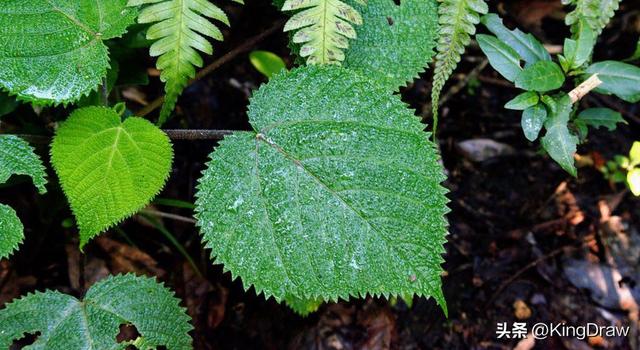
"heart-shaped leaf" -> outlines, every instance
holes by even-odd
[[[398,97],[351,70],[334,66],[307,66],[288,73],[276,75],[253,96],[249,111],[250,121],[255,131],[235,133],[224,140],[214,153],[198,186],[196,215],[206,243],[218,263],[223,263],[233,276],[241,276],[247,288],[253,284],[258,292],[278,299],[327,300],[368,295],[420,295],[433,297],[444,309],[445,303],[441,289],[442,255],[447,230],[445,189],[439,184],[445,179],[435,147],[423,131],[424,127]]]
[[[25,333],[37,334],[35,342],[23,349],[58,349],[62,350],[97,349],[157,349],[161,346],[170,350],[192,350],[192,340],[188,333],[192,328],[184,309],[179,306],[179,300],[174,297],[172,292],[164,287],[153,279],[131,275],[119,275],[109,277],[93,285],[87,292],[82,301],[72,296],[54,291],[38,292],[13,301],[0,311],[0,348],[9,350],[13,341],[22,338]],[[118,343],[116,339],[120,326],[130,324],[135,326],[140,335],[135,339]]]
[[[51,149],[51,160],[77,220],[80,231],[80,243],[81,247],[96,235],[133,214],[150,202],[163,187],[169,175],[172,159],[172,148],[168,137],[159,129],[145,119],[130,116],[122,123],[120,115],[111,109],[102,107],[88,107],[74,111],[56,132]]]
[[[24,228],[15,211],[11,207],[1,204],[0,205],[0,259],[8,257],[18,246],[24,240]]]

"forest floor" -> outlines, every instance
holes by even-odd
[[[510,349],[640,349],[638,322],[640,284],[640,201],[623,188],[610,185],[593,166],[581,167],[577,180],[566,173],[522,135],[519,114],[501,107],[518,92],[496,75],[473,44],[445,90],[438,139],[449,178],[445,185],[450,191],[450,225],[445,266],[444,289],[449,308],[448,319],[432,300],[415,298],[409,307],[403,300],[362,300],[325,305],[307,318],[298,316],[286,307],[243,288],[241,282],[210,263],[209,251],[203,249],[190,209],[156,205],[88,245],[84,256],[77,250],[77,232],[62,221],[72,216],[60,191],[52,186],[48,195],[40,198],[28,183],[0,190],[0,196],[23,215],[27,238],[21,250],[12,259],[0,261],[0,305],[31,290],[50,288],[81,296],[88,286],[107,275],[130,271],[157,276],[175,290],[193,318],[196,349]],[[180,99],[178,112],[167,128],[248,130],[246,110],[251,92],[266,80],[250,65],[245,51],[188,88]],[[569,34],[561,19],[564,13],[559,0],[523,0],[491,3],[492,11],[500,13],[510,27],[514,25],[541,38],[553,50]],[[587,142],[578,153],[597,162],[627,152],[634,140],[640,139],[640,108],[601,96],[589,96],[581,102],[590,106],[611,106],[621,111],[628,123],[614,132],[592,131]],[[615,325],[630,326],[632,336],[579,339],[572,337],[555,337],[545,340],[496,338],[498,323],[551,323]],[[160,197],[193,202],[196,182],[217,141],[179,141],[174,142],[176,157],[170,181]],[[225,32],[226,42],[219,44],[209,63],[285,18],[266,1],[249,1],[245,7],[224,4],[234,26]],[[634,51],[640,30],[640,4],[627,0],[599,41],[595,59],[624,59]],[[420,113],[429,110],[431,71],[401,92],[403,99]],[[285,35],[279,30],[255,45],[255,49],[271,50],[292,63]],[[163,92],[157,77],[151,78],[151,85],[123,94],[140,102],[153,100]],[[178,240],[195,262],[195,270],[156,227],[160,226]],[[129,105],[133,110],[143,107],[130,99]],[[142,63],[154,67],[153,59]],[[428,113],[424,122],[431,124]]]

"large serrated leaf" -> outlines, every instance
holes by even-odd
[[[437,38],[438,25],[437,4],[435,0],[402,0],[398,6],[393,0],[368,0],[366,5],[353,4],[355,8],[362,14],[363,24],[356,27],[357,39],[352,42],[351,46],[345,53],[344,66],[359,71],[377,81],[392,91],[404,86],[418,76],[432,60]]]
[[[2,0],[0,6],[0,86],[4,89],[24,100],[40,104],[52,104],[73,102],[87,94],[99,85],[106,74],[109,63],[108,48],[103,44],[105,40],[121,36],[134,21],[137,11],[131,8],[126,8],[126,0],[97,1],[93,0]]]
[[[35,342],[23,349],[74,349],[123,349],[133,346],[137,349],[154,349],[162,345],[170,350],[192,349],[192,341],[188,333],[193,328],[189,323],[189,318],[171,291],[165,288],[153,279],[131,275],[121,275],[113,277],[109,277],[92,286],[81,301],[72,296],[53,291],[31,294],[14,301],[0,311],[0,347],[7,350],[14,340],[21,339],[25,333],[38,334]],[[117,343],[116,338],[121,324],[133,324],[140,335],[137,339]]]
[[[15,211],[11,207],[1,204],[0,205],[0,259],[8,257],[12,252],[16,250],[18,246],[24,239],[24,228]]]
[[[0,183],[4,183],[13,175],[26,175],[31,177],[34,184],[42,195],[47,192],[45,185],[47,184],[45,168],[39,158],[34,152],[33,148],[24,140],[14,135],[0,135]]]
[[[81,247],[87,243],[91,238],[133,214],[150,202],[163,187],[169,175],[172,159],[172,148],[168,137],[159,129],[143,118],[131,117],[122,122],[119,114],[112,109],[101,107],[88,107],[74,111],[56,132],[51,149],[51,158],[52,162],[79,226]]]
[[[252,98],[249,114],[255,132],[239,132],[227,137],[213,154],[198,186],[196,216],[205,241],[217,263],[222,263],[235,277],[240,276],[247,288],[253,285],[257,291],[280,300],[287,298],[334,300],[351,296],[416,294],[434,297],[441,306],[445,307],[440,278],[443,247],[447,230],[445,189],[440,184],[445,178],[434,146],[423,131],[424,127],[399,98],[348,69],[331,66],[327,67],[306,67],[276,76]]]

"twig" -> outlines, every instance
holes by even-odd
[[[194,224],[196,223],[196,220],[183,216],[175,214],[167,213],[152,209],[142,209],[141,212],[142,213],[150,215],[159,217],[187,223]]]
[[[219,58],[198,72],[195,77],[187,84],[190,85],[206,76],[221,66],[230,61],[238,55],[247,51],[254,47],[258,43],[277,31],[284,25],[284,21],[278,21],[276,24],[257,35],[249,39],[239,46]],[[162,105],[164,101],[164,95],[159,97],[137,112],[135,115],[143,117],[154,111]]]
[[[229,135],[234,132],[231,130],[220,130],[198,129],[165,129],[164,132],[168,135],[170,139],[175,140],[220,140],[224,138],[224,136]]]
[[[602,84],[603,82],[599,79],[598,74],[594,74],[581,84],[571,91],[569,93],[570,98],[572,103],[574,104],[580,100],[590,92]]]

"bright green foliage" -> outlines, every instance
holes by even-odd
[[[562,86],[565,80],[565,76],[561,68],[556,63],[549,61],[539,61],[526,67],[517,77],[515,81],[516,87],[524,90],[531,91],[545,92],[558,89]]]
[[[150,5],[142,9],[138,19],[138,23],[155,23],[147,30],[147,39],[154,41],[150,49],[150,55],[158,58],[157,67],[161,72],[160,78],[165,84],[165,99],[160,114],[158,125],[162,125],[167,119],[175,107],[178,98],[190,80],[196,76],[195,67],[203,67],[203,61],[198,51],[208,54],[213,54],[212,46],[206,37],[222,41],[223,37],[222,33],[208,18],[215,19],[229,26],[228,17],[220,8],[207,0],[129,0],[128,6]]]
[[[471,36],[475,34],[476,30],[476,26],[480,21],[480,15],[488,13],[488,7],[484,0],[440,0],[439,13],[439,20],[440,28],[433,82],[432,93],[431,97],[432,101],[432,109],[434,121],[434,131],[436,130],[440,95],[445,84],[455,69],[466,47],[471,42]]]
[[[501,41],[506,44],[518,53],[521,58],[526,62],[527,66],[535,63],[539,61],[551,61],[551,57],[547,50],[544,47],[533,35],[524,33],[518,29],[510,30],[504,26],[502,20],[498,15],[491,13],[482,17],[482,23]]]
[[[302,299],[293,297],[285,297],[286,305],[290,307],[294,311],[298,314],[302,316],[306,316],[318,310],[321,305],[322,305],[323,301],[319,299],[310,300],[306,299]]]
[[[517,52],[494,36],[479,34],[476,37],[477,41],[482,50],[487,56],[492,67],[508,80],[513,82],[522,72],[522,68],[520,65],[520,58]]]
[[[39,334],[35,342],[23,349],[124,349],[131,345],[138,349],[153,349],[164,345],[168,350],[192,349],[192,341],[188,333],[192,329],[185,311],[171,292],[153,279],[131,275],[120,275],[102,280],[90,288],[82,301],[71,296],[54,291],[38,292],[13,301],[0,311],[0,348],[8,349],[12,342],[23,337],[25,333]],[[133,324],[141,335],[135,340],[117,343],[116,338],[121,324]]]
[[[525,110],[539,103],[539,96],[536,92],[528,91],[523,93],[522,93],[511,100],[504,106],[506,109],[519,110]]]
[[[640,197],[640,142],[634,142],[629,154],[629,170],[627,176],[627,182],[633,194]]]
[[[15,211],[11,207],[1,204],[0,205],[0,259],[9,257],[17,248],[19,244],[24,240],[24,228]]]
[[[536,140],[547,118],[548,112],[543,103],[539,103],[535,105],[530,107],[529,107],[523,111],[521,121],[521,125],[524,134],[527,139],[532,142]]]
[[[275,77],[252,97],[248,115],[255,132],[238,132],[226,138],[214,153],[198,186],[196,216],[205,241],[217,263],[224,264],[234,277],[241,276],[246,288],[253,285],[257,292],[277,299],[334,300],[351,296],[416,294],[433,297],[445,309],[440,277],[443,247],[447,230],[445,189],[440,184],[445,178],[434,146],[423,131],[424,127],[399,98],[350,70],[334,66],[315,67],[307,66]]]
[[[92,238],[120,221],[130,216],[149,203],[162,188],[169,175],[172,159],[172,148],[168,137],[159,129],[144,119],[135,117],[131,117],[122,122],[120,116],[114,110],[102,107],[88,107],[74,111],[56,132],[51,149],[51,159],[78,223],[80,231],[80,243],[82,247]]]
[[[253,66],[261,73],[268,78],[271,78],[274,74],[278,73],[282,70],[286,69],[286,65],[282,58],[274,53],[267,51],[257,50],[251,52],[249,56],[250,61]]]
[[[438,34],[438,25],[437,4],[435,0],[404,0],[398,5],[392,0],[368,0],[366,5],[354,4],[355,9],[362,14],[363,24],[356,27],[357,39],[353,41],[350,48],[345,53],[344,66],[359,71],[386,86],[390,91],[394,91],[416,78],[432,60]]]
[[[593,29],[589,26],[585,20],[581,20],[577,23],[575,36],[577,40],[566,38],[564,44],[564,56],[562,55],[557,56],[564,71],[567,72],[581,67],[590,60],[597,37]]]
[[[102,41],[121,36],[134,21],[137,11],[125,6],[126,0],[97,1],[91,0],[2,0],[0,6],[0,86],[4,89],[24,100],[40,104],[66,103],[75,101],[97,87],[105,76],[109,65],[108,49]]]
[[[39,192],[43,194],[47,192],[45,186],[47,182],[45,168],[40,159],[34,152],[33,148],[25,141],[18,137],[13,135],[0,135],[0,183],[4,183],[13,175],[26,175],[31,177],[35,186],[37,187]]]
[[[302,44],[299,54],[307,59],[307,64],[338,64],[344,60],[344,54],[343,50],[348,48],[350,39],[355,39],[357,35],[352,24],[358,25],[362,24],[362,18],[360,13],[350,5],[340,0],[286,0],[281,11],[299,11],[291,17],[285,25],[284,32],[296,31],[292,39],[294,43]],[[366,4],[365,0],[353,0],[362,4]]]
[[[629,64],[616,61],[604,61],[595,63],[588,67],[586,71],[587,76],[597,74],[602,83],[596,91],[607,94],[612,94],[628,102],[635,103],[640,101],[640,67]]]
[[[572,134],[567,125],[571,116],[572,108],[571,98],[567,94],[563,94],[559,97],[555,98],[556,104],[555,112],[550,114],[545,122],[546,134],[542,138],[542,145],[548,153],[559,165],[573,176],[577,176],[577,171],[574,164],[574,155],[577,149],[577,145],[579,141],[578,137]]]
[[[577,120],[582,122],[589,126],[596,128],[602,127],[606,127],[610,132],[616,129],[618,123],[626,123],[621,114],[618,112],[608,108],[589,108],[581,111],[577,118]]]
[[[575,6],[574,10],[567,15],[565,19],[565,23],[570,26],[573,33],[579,32],[579,24],[580,20],[585,20],[594,31],[599,35],[614,15],[616,10],[618,10],[621,0],[562,0],[562,4]]]

